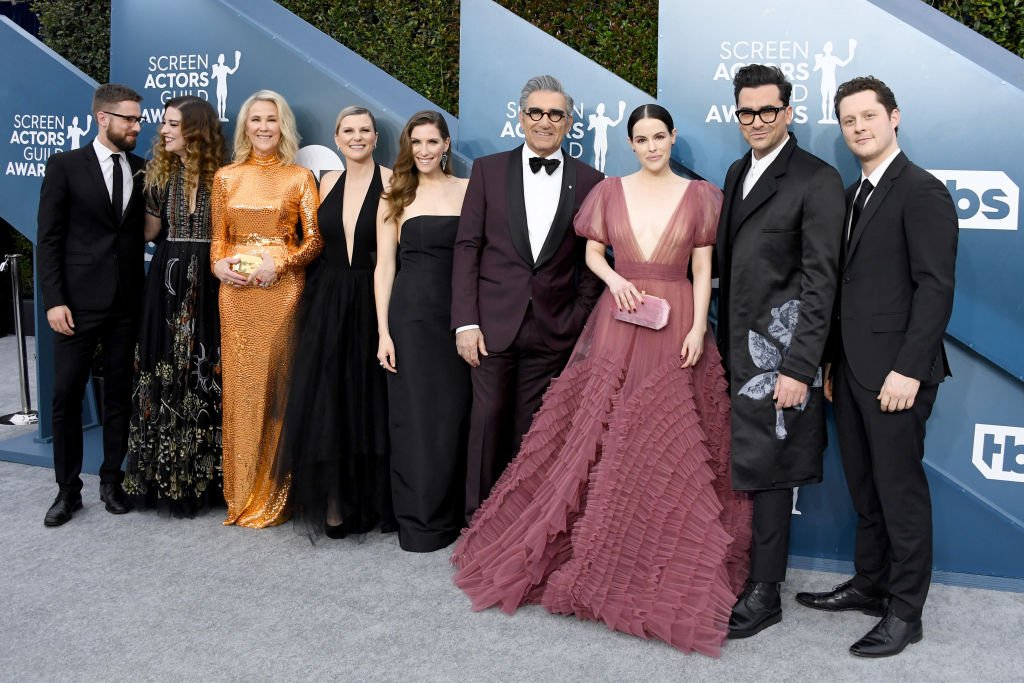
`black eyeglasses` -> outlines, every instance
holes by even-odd
[[[138,116],[126,115],[108,111],[100,110],[104,113],[108,115],[117,117],[127,121],[129,125],[141,124],[142,118]]]
[[[566,115],[566,112],[558,109],[553,109],[545,111],[539,108],[531,108],[524,111],[528,117],[534,121],[540,121],[546,115],[551,123],[556,123],[563,119]]]
[[[740,123],[744,125],[750,125],[754,122],[755,116],[759,117],[764,124],[772,124],[777,118],[779,113],[785,110],[787,107],[767,106],[757,110],[745,109],[737,110],[736,115]]]

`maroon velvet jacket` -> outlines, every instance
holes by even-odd
[[[479,158],[474,163],[463,206],[454,250],[452,312],[452,329],[471,324],[480,324],[488,350],[500,352],[508,348],[516,336],[531,300],[536,321],[545,330],[548,345],[555,351],[567,349],[574,344],[603,286],[601,282],[585,265],[585,240],[576,236],[572,222],[585,197],[603,177],[601,173],[565,153],[561,195],[550,232],[535,263],[530,249],[522,179],[522,150],[522,146],[510,151]]]

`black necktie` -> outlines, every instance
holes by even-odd
[[[110,156],[113,163],[112,200],[112,204],[114,211],[115,220],[119,224],[121,220],[123,212],[123,174],[120,161],[121,155],[117,153]]]
[[[533,157],[529,159],[529,164],[532,172],[536,174],[542,167],[546,169],[548,175],[553,174],[560,164],[560,159]]]
[[[861,184],[853,205],[849,230],[848,232],[847,243],[851,241],[856,227],[867,199],[874,188],[872,184],[868,179],[864,179]]]

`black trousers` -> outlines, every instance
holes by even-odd
[[[103,436],[104,458],[100,470],[101,483],[117,483],[123,478],[121,468],[126,452],[128,435],[133,357],[137,331],[137,317],[115,309],[105,312],[83,311],[73,312],[75,328],[72,336],[56,334],[54,344],[54,385],[52,419],[54,468],[56,481],[62,491],[79,492],[82,488],[81,474],[83,458],[82,402],[97,345],[102,344],[104,390],[103,403]]]
[[[854,585],[862,590],[891,594],[890,608],[900,619],[911,620],[920,617],[931,581],[932,551],[932,519],[929,487],[923,466],[925,427],[937,394],[937,385],[921,386],[911,409],[893,413],[881,411],[876,391],[865,389],[856,380],[842,359],[834,372],[834,407],[840,450],[848,486],[858,518],[856,536]]]
[[[752,497],[752,536],[749,580],[759,582],[785,582],[788,560],[791,518],[792,512],[792,488],[754,491]]]
[[[471,373],[473,392],[468,443],[465,511],[467,522],[485,499],[500,476],[519,450],[523,435],[527,432],[551,379],[563,369],[571,353],[571,348],[553,352],[545,343],[543,330],[538,326],[530,305],[515,339],[510,347],[500,352],[491,351]]]

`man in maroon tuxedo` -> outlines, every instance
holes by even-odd
[[[519,119],[527,142],[513,150],[476,159],[465,198],[454,249],[452,321],[459,355],[472,366],[473,397],[467,458],[466,511],[467,522],[515,454],[550,381],[563,368],[603,285],[584,264],[585,240],[576,236],[571,222],[587,194],[603,177],[598,171],[564,154],[560,146],[572,124],[572,100],[557,79],[547,75],[531,78],[521,91]]]

